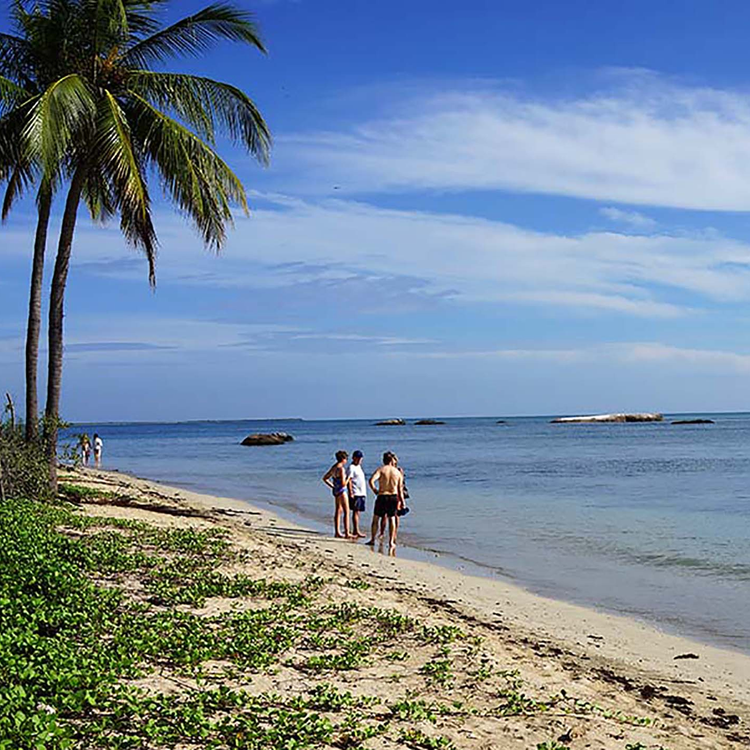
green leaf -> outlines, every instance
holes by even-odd
[[[251,14],[225,3],[217,3],[208,6],[197,13],[187,17],[141,41],[130,47],[123,55],[122,61],[125,65],[146,66],[152,63],[159,63],[172,57],[183,56],[195,56],[204,52],[218,41],[229,40],[247,43],[265,53],[265,49]]]

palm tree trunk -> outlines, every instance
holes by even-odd
[[[50,477],[50,488],[53,493],[57,494],[57,448],[59,424],[59,410],[61,394],[63,355],[63,334],[64,298],[78,208],[85,180],[86,168],[82,164],[76,170],[71,181],[67,197],[61,226],[54,272],[51,287],[48,332],[48,371],[47,394],[45,413],[45,435]]]
[[[38,389],[37,384],[39,340],[41,324],[43,277],[47,238],[52,199],[49,188],[42,186],[38,196],[38,218],[35,238],[32,271],[30,286],[29,307],[26,340],[26,382],[25,435],[27,442],[37,441],[38,437]]]

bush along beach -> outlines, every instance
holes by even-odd
[[[58,503],[16,497],[0,505],[0,748],[312,748],[576,748],[581,738],[602,748],[687,748],[684,726],[676,736],[663,700],[642,701],[636,689],[627,691],[581,666],[552,669],[557,652],[547,644],[502,635],[503,631],[459,614],[450,603],[388,586],[380,573],[364,576],[291,539],[254,527],[252,512],[190,508],[152,489],[144,493],[123,479],[109,480],[91,472],[67,477]],[[689,726],[700,719],[677,714]],[[700,724],[703,733],[725,731]]]

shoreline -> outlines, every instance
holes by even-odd
[[[292,543],[302,551],[327,560],[352,572],[381,580],[405,594],[437,601],[457,615],[491,628],[512,634],[516,640],[543,646],[561,658],[583,659],[594,670],[614,671],[620,683],[669,685],[667,690],[696,693],[695,698],[722,699],[750,711],[750,656],[661,631],[652,625],[623,615],[616,615],[539,595],[507,580],[472,574],[433,562],[402,557],[391,558],[367,546],[334,539],[252,502],[216,496],[129,475],[120,471],[88,470],[70,473],[75,482],[99,484],[165,498],[178,506],[219,513],[226,518],[221,523],[239,524],[246,530]],[[112,509],[127,515],[127,507]],[[693,653],[697,658],[674,658]],[[250,516],[249,520],[237,521],[243,515]]]
[[[413,535],[408,531],[399,535],[399,558],[436,566],[459,574],[498,582],[542,600],[568,605],[578,609],[639,624],[650,630],[688,642],[695,648],[708,648],[744,657],[750,660],[750,651],[721,642],[718,636],[708,629],[693,628],[693,633],[680,632],[680,624],[662,623],[645,615],[598,606],[593,600],[577,598],[571,590],[564,591],[564,595],[557,596],[552,592],[550,584],[534,586],[491,564],[485,564],[451,551],[432,548],[421,544],[419,535]],[[264,511],[288,523],[320,534],[322,538],[328,538],[329,531],[328,517],[317,516],[307,513],[299,506],[278,504],[270,501],[218,495],[206,488],[193,488],[189,485],[141,477],[116,470],[110,470],[114,474],[132,478],[203,497],[242,503],[250,507]]]

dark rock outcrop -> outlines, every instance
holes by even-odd
[[[438,420],[432,419],[420,419],[413,424],[418,425],[444,425],[446,422]]]
[[[691,419],[689,420],[678,420],[670,422],[673,425],[684,425],[707,424],[715,424],[714,420],[708,419]]]
[[[240,443],[245,446],[256,446],[281,445],[294,440],[294,437],[284,432],[277,432],[275,433],[266,434],[258,433],[249,435]]]

